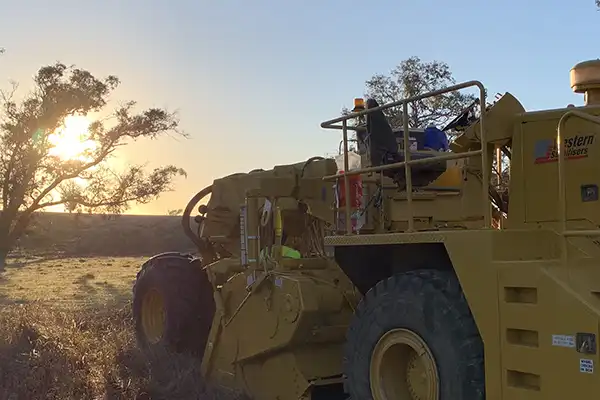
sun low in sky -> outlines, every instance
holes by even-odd
[[[72,160],[79,159],[83,161],[86,159],[86,152],[95,150],[97,146],[96,142],[89,139],[89,128],[91,121],[86,116],[78,115],[72,115],[65,118],[63,126],[58,129],[54,133],[49,136],[49,140],[53,147],[48,154],[55,156],[65,160]]]

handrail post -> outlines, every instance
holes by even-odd
[[[502,166],[502,153],[501,148],[500,146],[496,146],[496,158],[497,172],[496,170],[497,176],[497,184],[498,188],[500,188],[502,184],[502,175],[503,171]],[[502,213],[500,213],[500,217],[498,223],[498,229],[502,230],[503,228],[503,222]],[[492,225],[493,227],[493,222]]]
[[[479,120],[480,126],[480,138],[482,154],[481,152],[483,190],[482,197],[483,204],[484,229],[491,228],[491,205],[489,199],[490,171],[487,167],[489,162],[487,136],[484,127],[484,122],[486,110],[485,93],[485,88],[480,83],[478,86],[480,90],[480,116]]]
[[[565,268],[568,263],[568,248],[567,237],[563,234],[567,230],[566,213],[567,215],[566,200],[565,167],[564,162],[564,144],[563,140],[562,129],[567,119],[571,116],[570,112],[568,112],[563,115],[559,121],[557,129],[556,144],[558,152],[557,158],[558,166],[557,164],[558,172],[558,184],[559,228],[561,236],[561,259]]]
[[[566,168],[565,161],[563,131],[567,120],[572,117],[577,117],[600,126],[600,118],[579,111],[571,110],[563,114],[559,121],[557,129],[556,144],[558,152],[557,158],[558,166],[558,173],[559,205],[558,209],[559,227],[561,238],[561,260],[566,268],[568,262],[567,217],[566,194]],[[598,232],[595,230],[581,230],[581,232],[587,232],[594,235]],[[574,236],[572,231],[570,236]]]
[[[404,155],[404,160],[406,163],[404,167],[405,173],[406,197],[408,213],[408,227],[407,231],[410,232],[414,231],[414,217],[412,203],[413,205],[412,186],[412,170],[410,162],[411,159],[409,135],[410,137],[408,118],[408,103],[404,102],[402,105],[403,109],[403,143],[404,147],[403,151]]]
[[[344,183],[345,209],[344,207],[345,214],[346,234],[351,234],[351,217],[349,212],[350,198],[350,194],[349,177],[348,173],[349,171],[348,148],[347,120],[343,120],[342,123],[343,140],[344,158],[344,173],[343,177]]]

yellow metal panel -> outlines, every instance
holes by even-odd
[[[588,355],[579,353],[575,347],[566,347],[553,344],[554,338],[570,337],[574,343],[577,332],[583,332],[598,335],[598,323],[600,316],[598,310],[589,303],[589,294],[573,285],[574,277],[585,274],[585,270],[575,269],[568,271],[558,267],[552,261],[547,268],[540,263],[514,262],[513,267],[504,262],[499,270],[499,291],[510,294],[501,300],[500,313],[502,340],[502,357],[504,392],[511,396],[530,396],[534,398],[539,395],[545,399],[562,399],[573,396],[575,392],[583,394],[600,393],[600,381],[592,375],[580,371],[580,360],[593,360],[595,366],[598,362],[598,354]],[[527,346],[507,336],[509,330],[522,330],[535,331],[538,335],[538,346]],[[539,387],[532,386],[530,382],[538,382]],[[537,381],[530,376],[538,376]]]

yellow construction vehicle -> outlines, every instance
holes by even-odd
[[[183,228],[198,248],[198,256],[171,253],[156,255],[144,263],[135,283],[133,309],[140,346],[160,344],[201,357],[203,374],[216,384],[240,390],[257,400],[327,399],[422,400],[476,400],[596,398],[600,393],[598,342],[600,315],[600,137],[600,60],[579,63],[570,71],[573,91],[585,94],[585,106],[529,112],[509,92],[488,106],[483,84],[473,81],[381,106],[372,100],[356,99],[356,112],[320,124],[322,128],[342,131],[343,165],[338,166],[335,160],[316,157],[305,162],[218,178],[191,200],[184,213]],[[413,101],[471,87],[479,90],[479,99],[450,125],[459,135],[446,147],[438,129],[408,127],[407,115]],[[508,191],[498,190],[493,164],[500,151],[510,160]],[[391,128],[382,111],[390,107],[403,108],[404,126]],[[351,168],[348,132],[356,131],[361,166]],[[199,208],[197,232],[191,228],[191,213],[208,194],[211,199]]]

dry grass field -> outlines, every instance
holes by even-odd
[[[35,304],[39,306],[60,307],[71,309],[108,307],[126,304],[130,299],[132,286],[137,272],[144,258],[140,257],[102,258],[94,257],[79,258],[29,259],[23,260],[15,259],[11,260],[6,271],[0,278],[0,305],[16,305]]]
[[[138,352],[133,333],[130,306],[132,285],[140,265],[147,256],[161,251],[190,249],[179,227],[179,218],[126,216],[109,221],[97,216],[80,216],[78,220],[69,215],[43,215],[38,219],[36,232],[22,241],[18,250],[10,259],[6,272],[0,275],[0,400],[16,400],[153,399],[234,399],[238,397],[221,389],[210,388],[201,380],[198,361],[157,348],[149,355]]]
[[[194,249],[191,243],[183,234],[180,217],[126,215],[106,217],[100,215],[53,213],[43,213],[36,216],[28,234],[20,240],[18,254],[42,256],[48,258],[70,256],[111,256],[115,257],[132,256],[147,256],[166,251],[189,251]]]

